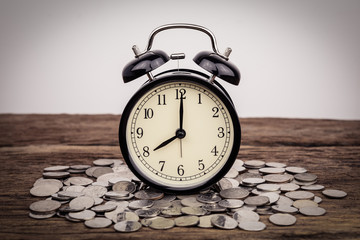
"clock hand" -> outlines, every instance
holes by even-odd
[[[176,135],[171,138],[163,142],[152,151],[155,151],[165,146],[173,141],[177,138],[179,137]]]
[[[180,101],[179,115],[180,119],[179,121],[180,123],[180,130],[183,130],[183,97],[181,94]]]

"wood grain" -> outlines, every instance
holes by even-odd
[[[81,223],[72,223],[57,217],[44,220],[35,220],[28,217],[28,206],[38,199],[28,194],[33,182],[40,177],[43,168],[54,165],[91,164],[93,160],[100,158],[122,158],[117,139],[117,130],[120,116],[114,115],[0,115],[0,159],[1,163],[0,200],[0,239],[178,239],[282,239],[286,238],[297,239],[360,239],[360,209],[359,205],[360,193],[359,189],[360,177],[360,121],[347,121],[296,119],[241,119],[242,129],[242,142],[239,158],[245,160],[256,159],[283,162],[290,166],[303,166],[319,177],[319,183],[329,188],[341,189],[349,193],[345,199],[329,199],[316,192],[323,200],[320,206],[327,210],[326,216],[317,217],[305,217],[298,214],[296,225],[289,227],[280,227],[270,224],[267,216],[261,216],[262,221],[267,224],[267,230],[260,232],[246,232],[239,229],[228,231],[216,229],[178,228],[162,231],[143,228],[138,232],[129,234],[117,233],[112,227],[104,229],[88,229]]]

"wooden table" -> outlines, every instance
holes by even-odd
[[[305,217],[297,214],[297,223],[290,227],[281,227],[270,224],[266,215],[260,219],[267,224],[267,230],[260,232],[246,232],[239,229],[229,231],[217,229],[183,228],[179,227],[163,231],[143,228],[138,232],[125,234],[115,232],[112,227],[104,229],[88,229],[81,223],[73,223],[57,217],[44,220],[35,220],[28,217],[28,206],[38,199],[30,195],[29,191],[34,181],[41,177],[42,169],[48,166],[58,165],[91,164],[93,160],[100,158],[122,158],[117,141],[117,132],[120,116],[112,115],[0,115],[0,159],[1,163],[0,222],[0,239],[165,239],[279,239],[283,238],[300,239],[360,239],[360,121],[309,120],[301,119],[241,119],[243,138],[239,156],[242,160],[257,159],[282,162],[292,166],[302,166],[318,176],[319,182],[329,188],[345,190],[349,195],[344,199],[328,199],[319,192],[315,194],[324,198],[320,206],[327,210],[326,216],[317,217]]]

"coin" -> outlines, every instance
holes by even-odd
[[[215,203],[220,201],[221,199],[221,198],[218,194],[213,192],[208,192],[210,193],[199,194],[196,199],[198,201],[204,203]]]
[[[101,213],[108,212],[115,210],[117,207],[117,205],[113,203],[114,204],[105,204],[92,207],[91,210],[97,213]]]
[[[82,211],[76,212],[72,212],[68,213],[69,217],[73,218],[74,219],[81,220],[85,220],[83,221],[93,219],[95,217],[96,213],[90,210],[84,210]]]
[[[61,205],[59,202],[52,200],[42,200],[35,202],[30,205],[29,207],[32,212],[39,213],[47,213],[55,211],[61,207]]]
[[[117,223],[118,215],[119,213],[123,213],[125,210],[125,208],[119,207],[117,208],[113,211],[107,212],[104,213],[105,217],[111,220],[115,223]]]
[[[150,221],[149,225],[147,225],[151,228],[156,229],[161,229],[161,230],[173,228],[175,225],[175,224],[174,220],[166,218],[161,217],[157,217]]]
[[[295,175],[294,174],[294,178],[298,181],[307,182],[312,182],[316,180],[317,180],[317,176],[315,174],[307,173],[300,173]]]
[[[83,186],[77,185],[73,185],[71,186],[67,186],[65,190],[65,191],[76,192],[82,192],[85,187]]]
[[[289,192],[285,193],[285,196],[290,198],[294,200],[312,199],[314,198],[314,194],[310,192],[306,191],[295,191],[293,192]]]
[[[269,167],[281,168],[285,168],[286,166],[286,164],[275,162],[266,162],[266,166]]]
[[[56,179],[49,179],[39,178],[41,179],[37,179],[33,185],[34,187],[39,185],[46,184],[55,185],[59,187],[60,190],[63,186],[63,184],[60,180]]]
[[[224,190],[226,189],[233,188],[233,184],[227,179],[226,178],[222,178],[217,184],[220,188],[220,190]]]
[[[205,205],[201,207],[206,210],[207,210],[207,211],[212,213],[221,212],[225,212],[226,210],[227,209],[218,205],[220,204],[216,203],[208,203],[210,204],[205,204]]]
[[[287,226],[294,225],[296,222],[296,217],[292,216],[294,215],[283,213],[276,213],[278,214],[274,214],[269,217],[269,221],[274,224],[276,225],[283,226]]]
[[[29,212],[29,217],[36,219],[45,219],[50,218],[56,215],[56,212],[52,212],[45,214],[41,214],[33,212]]]
[[[85,174],[90,177],[93,177],[93,172],[97,169],[101,167],[98,167],[94,166],[96,167],[91,167],[87,169],[86,168]]]
[[[237,199],[226,199],[222,200],[218,202],[219,206],[226,208],[230,208],[231,209],[235,208],[239,208],[243,206],[244,204],[245,203],[241,200]]]
[[[82,164],[76,164],[78,165],[74,165],[70,166],[71,169],[78,170],[84,170],[84,171],[92,166],[88,165]]]
[[[112,190],[116,192],[121,191],[126,191],[130,193],[134,193],[136,190],[136,185],[134,183],[127,181],[119,181],[117,182],[112,186]]]
[[[300,208],[304,207],[309,206],[317,207],[318,205],[317,203],[311,200],[297,200],[293,202],[293,206],[299,209]]]
[[[280,185],[276,184],[270,184],[264,183],[266,184],[260,184],[256,186],[257,189],[263,191],[278,191],[280,189]]]
[[[343,198],[347,196],[347,193],[343,191],[334,189],[327,189],[323,191],[322,190],[322,194],[330,198]]]
[[[145,218],[149,218],[158,216],[160,214],[160,210],[159,209],[151,208],[149,209],[138,209],[134,212],[140,217]]]
[[[306,216],[320,216],[325,214],[326,212],[327,211],[323,208],[314,206],[307,206],[305,207],[301,207],[299,210],[300,213]]]
[[[129,221],[137,221],[139,220],[139,216],[135,213],[133,212],[126,211],[118,213],[116,217],[116,221],[114,222]]]
[[[261,231],[265,229],[266,227],[265,223],[252,221],[246,222],[248,221],[242,221],[244,222],[240,222],[238,225],[239,228],[248,231]]]
[[[112,221],[106,218],[102,217],[95,217],[95,218],[88,220],[87,220],[84,222],[85,226],[89,227],[90,228],[104,228],[109,227],[112,223]]]
[[[294,213],[298,212],[298,209],[294,207],[292,207],[288,205],[273,205],[272,208],[275,212],[288,213]]]
[[[113,159],[96,159],[98,160],[94,160],[93,163],[96,166],[110,166],[114,164],[114,163]]]
[[[81,192],[85,194],[85,195],[93,197],[103,197],[107,192],[107,188],[102,186],[91,185],[86,187]]]
[[[256,186],[258,184],[264,183],[265,181],[265,179],[261,178],[246,178],[242,180],[241,184],[247,186]]]
[[[55,184],[51,184],[49,183],[47,184],[41,184],[33,187],[30,191],[31,195],[39,197],[51,196],[53,194],[58,192],[59,191],[59,187]]]
[[[238,222],[247,221],[259,221],[260,217],[258,214],[253,211],[245,209],[240,209],[233,214],[233,218]]]
[[[71,177],[67,180],[69,181],[71,185],[75,185],[86,186],[92,183],[94,181],[90,179],[85,177]]]
[[[93,177],[97,178],[103,175],[108,173],[112,173],[114,172],[112,168],[108,167],[100,167],[96,169],[95,169],[92,174],[93,176]]]
[[[321,198],[317,196],[315,196],[313,200],[314,202],[318,203],[318,204],[322,202],[322,198]]]
[[[260,168],[259,171],[260,173],[269,174],[280,174],[285,172],[285,169],[283,168],[270,167],[266,167],[264,168]]]
[[[245,204],[252,206],[261,206],[266,204],[269,203],[269,198],[265,196],[254,196],[250,197],[247,197],[244,201]]]
[[[231,189],[226,189],[221,191],[220,193],[221,197],[228,199],[243,199],[245,198],[249,195],[249,191],[243,189],[237,188],[229,188]]]
[[[191,207],[199,207],[204,205],[204,203],[199,202],[197,199],[197,197],[187,197],[189,198],[185,198],[181,200],[181,204],[184,206]]]
[[[216,215],[214,215],[214,214],[212,215],[200,216],[199,218],[199,222],[197,226],[201,228],[212,228],[213,226],[211,222],[211,218]]]
[[[69,168],[69,166],[52,166],[44,168],[44,171],[47,172],[63,172],[68,170]]]
[[[244,166],[247,168],[261,168],[265,166],[265,162],[260,160],[249,160],[244,162]]]
[[[180,216],[182,215],[181,208],[182,207],[176,207],[172,206],[167,209],[160,210],[162,211],[160,212],[164,215],[169,216]]]
[[[75,198],[70,201],[69,206],[76,209],[84,207],[87,209],[92,207],[93,206],[95,202],[93,198],[88,196],[80,196]]]
[[[57,195],[61,197],[65,197],[74,198],[79,197],[84,195],[84,193],[80,192],[65,191],[61,191],[56,194],[59,194]]]
[[[228,216],[224,215],[216,215],[211,218],[211,223],[215,226],[222,229],[234,229],[238,226],[238,222],[234,219]]]
[[[290,173],[294,174],[303,173],[307,172],[308,171],[304,168],[300,167],[286,167],[285,170]]]
[[[175,225],[181,227],[195,226],[196,225],[199,223],[199,217],[195,216],[181,216],[183,217],[178,217],[174,219]]]
[[[299,185],[292,183],[283,183],[285,184],[280,184],[280,190],[283,192],[295,191],[299,189],[300,187]]]
[[[269,198],[269,204],[272,204],[278,201],[280,196],[280,195],[275,192],[264,192],[266,193],[262,193],[258,196],[264,196]]]
[[[226,178],[236,178],[239,174],[239,173],[236,169],[232,168],[226,173],[227,174],[223,177]]]
[[[289,182],[291,180],[292,176],[288,174],[269,174],[264,176],[263,175],[263,179],[267,181],[267,182],[276,183],[280,183]]]
[[[292,206],[292,205],[294,201],[289,198],[285,196],[280,195],[280,196],[277,202],[275,203],[278,205],[285,205]]]
[[[155,200],[153,205],[152,208],[160,209],[164,209],[168,208],[173,204],[169,201],[167,201],[162,199],[160,200]]]
[[[208,213],[209,212],[205,209],[201,207],[184,207],[180,209],[183,214],[190,215],[202,216]]]
[[[70,174],[69,172],[44,172],[43,175],[44,178],[51,179],[62,179],[67,177],[71,175]]]
[[[132,209],[139,209],[147,207],[151,207],[154,203],[154,201],[152,200],[136,200],[132,202],[130,202],[128,207]]]
[[[307,185],[301,186],[301,189],[310,191],[314,191],[323,190],[325,187],[322,185],[316,184],[312,184],[314,185]]]
[[[156,200],[161,199],[164,195],[164,193],[154,189],[144,189],[146,190],[142,190],[135,193],[135,198],[139,199],[148,200]]]
[[[135,221],[123,221],[119,222],[114,225],[114,229],[119,232],[134,232],[139,230],[142,226],[139,222]]]

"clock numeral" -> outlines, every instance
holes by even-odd
[[[217,107],[213,107],[212,110],[214,112],[213,117],[215,118],[219,117],[218,111],[219,113],[219,108]]]
[[[138,139],[142,138],[143,134],[143,129],[140,127],[138,127],[136,131],[137,135],[137,138],[140,138]]]
[[[165,161],[159,161],[159,163],[161,166],[160,171],[164,171],[163,170],[165,164]]]
[[[199,93],[198,96],[198,104],[202,104],[201,97],[201,93]]]
[[[215,145],[214,147],[211,151],[211,153],[215,154],[213,155],[216,156],[218,155],[217,147]]]
[[[161,95],[160,94],[156,96],[158,96],[158,105],[166,105],[166,98],[165,94]]]
[[[145,113],[144,119],[151,119],[153,117],[154,113],[152,108],[144,108],[144,115]]]
[[[145,157],[149,157],[150,153],[149,151],[149,147],[148,146],[144,146],[143,149],[143,156]]]
[[[205,166],[203,162],[202,164],[203,160],[203,159],[199,160],[198,161],[198,166],[199,164],[198,170],[204,170]]]
[[[184,174],[184,172],[183,165],[179,165],[177,169],[178,175],[183,176]]]
[[[223,127],[219,127],[218,130],[219,132],[217,136],[220,138],[223,138],[225,136],[224,129]]]
[[[185,95],[186,93],[186,89],[182,88],[180,89],[176,89],[176,100],[180,99],[181,98],[184,99],[186,99]],[[179,95],[180,97],[179,99]]]

